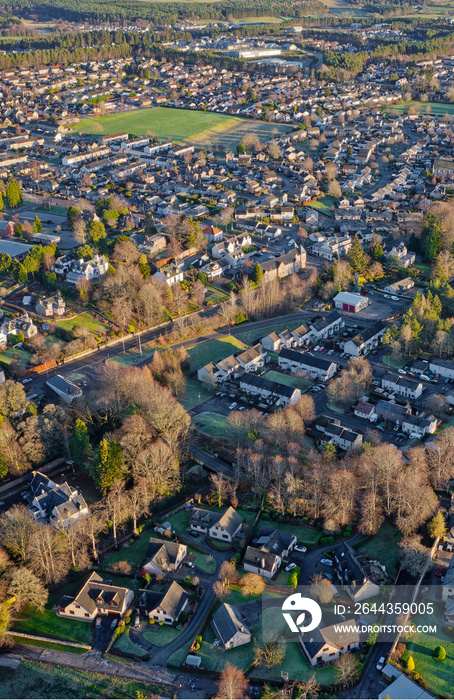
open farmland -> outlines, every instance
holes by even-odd
[[[271,139],[275,133],[290,130],[288,126],[271,124],[213,113],[159,107],[148,109],[138,110],[94,118],[84,119],[74,127],[80,133],[105,135],[117,133],[123,131],[137,135],[154,135],[159,139],[171,137],[173,141],[184,144],[188,143],[204,146],[218,146],[222,144],[227,148],[234,148],[245,133],[252,132],[258,135],[259,139],[263,141]]]
[[[454,103],[423,102],[414,100],[412,101],[404,102],[394,105],[390,108],[386,108],[386,110],[396,111],[400,113],[407,113],[410,107],[415,107],[422,114],[429,113],[427,114],[442,115],[448,114],[453,116],[454,112]]]

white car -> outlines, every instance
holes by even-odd
[[[295,545],[294,550],[295,548],[295,551],[304,553],[308,550],[307,549],[305,546],[300,545]]]
[[[383,668],[385,664],[385,657],[381,656],[376,666],[377,671],[381,671]]]
[[[320,563],[326,566],[334,566],[334,564],[332,560],[324,558],[320,560]]]
[[[296,569],[296,563],[292,562],[285,567],[285,571],[288,572],[292,571],[295,567]]]
[[[395,301],[399,301],[399,297],[395,296],[391,296],[391,299]]]
[[[402,375],[406,375],[407,374],[405,370],[400,368],[398,369],[398,373]]]
[[[318,346],[315,346],[313,350],[314,352],[318,352],[320,350],[320,346],[316,345]]]
[[[386,294],[384,294],[384,298],[388,298],[389,300],[390,296],[391,295]]]
[[[233,402],[233,403],[229,405],[229,410],[234,410],[237,406],[238,404],[235,402]]]

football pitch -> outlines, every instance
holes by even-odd
[[[235,147],[245,133],[255,133],[261,141],[270,140],[273,136],[287,132],[292,129],[288,126],[268,123],[201,111],[157,107],[155,108],[136,110],[117,114],[85,119],[74,125],[74,130],[80,133],[87,133],[97,135],[108,135],[120,132],[125,132],[139,136],[144,135],[154,136],[162,140],[169,137],[175,142],[183,144],[192,144],[202,146],[217,146],[222,145],[230,149]]]

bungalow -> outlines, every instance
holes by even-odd
[[[32,473],[32,480],[30,486],[32,497],[32,501],[29,509],[34,518],[43,522],[48,523],[55,527],[63,527],[72,523],[79,519],[88,515],[89,511],[88,507],[81,493],[66,483],[58,484],[45,475],[38,471]]]
[[[169,572],[173,572],[177,571],[187,555],[187,546],[177,542],[165,542],[154,538],[150,538],[149,544],[146,556],[147,560],[143,567],[144,572],[154,575]]]
[[[302,353],[284,348],[279,352],[278,360],[278,364],[280,368],[294,372],[300,372],[305,374],[309,374],[312,378],[327,381],[337,372],[337,364],[331,361],[319,357],[315,357],[306,353]]]
[[[223,649],[228,650],[247,644],[251,641],[251,633],[246,626],[244,618],[238,608],[224,602],[214,613],[211,623],[216,636],[220,639]]]
[[[342,425],[340,419],[333,419],[327,416],[321,415],[315,420],[315,428],[321,435],[321,442],[326,443],[330,443],[344,450],[349,450],[361,447],[363,440],[362,434],[354,431]]]
[[[348,543],[343,543],[334,551],[335,571],[343,588],[353,600],[358,601],[379,595],[380,591],[380,587],[370,579],[370,573],[362,560],[362,556],[357,555]]]
[[[390,294],[403,294],[408,291],[414,287],[414,280],[410,278],[406,278],[396,282],[392,283],[388,285],[384,288],[384,291]]]
[[[295,535],[286,532],[282,530],[273,530],[269,528],[263,528],[260,537],[254,542],[254,546],[247,547],[243,562],[243,566],[246,571],[256,573],[266,578],[272,578],[281,565],[283,559],[287,558],[294,548],[297,543],[297,539]]]
[[[262,397],[264,400],[273,401],[275,406],[294,404],[298,402],[301,397],[301,393],[300,389],[288,386],[281,383],[251,374],[245,373],[240,379],[240,388],[250,394]]]
[[[169,584],[160,592],[145,590],[140,590],[137,605],[139,612],[150,620],[154,618],[155,622],[171,625],[178,621],[182,612],[187,608],[189,600],[189,596],[177,582],[174,581]]]
[[[398,375],[394,375],[391,373],[387,373],[381,380],[381,387],[390,391],[400,394],[402,397],[410,399],[417,399],[422,393],[424,389],[422,382],[409,379]]]
[[[243,520],[239,514],[230,506],[221,514],[209,510],[205,510],[196,508],[192,512],[189,525],[191,530],[203,533],[214,539],[230,542],[239,534],[243,526]]]
[[[325,663],[331,663],[345,653],[353,650],[359,648],[361,642],[356,620],[352,619],[350,620],[342,620],[342,624],[338,619],[334,624],[323,626],[323,619],[321,624],[317,629],[310,632],[301,632],[299,635],[299,642],[310,666],[315,667],[320,666]]]
[[[237,356],[237,359],[241,367],[247,372],[254,371],[265,366],[267,356],[267,352],[260,343],[258,343]]]
[[[351,339],[345,342],[343,347],[344,351],[355,357],[365,354],[373,348],[378,346],[385,333],[385,325],[380,321],[379,321],[364,329]]]
[[[368,297],[362,295],[354,294],[346,292],[339,292],[334,298],[335,307],[351,313],[357,313],[368,306],[369,302]]]
[[[58,605],[57,614],[62,617],[73,618],[86,621],[93,621],[98,614],[122,618],[133,603],[135,593],[130,589],[105,583],[101,576],[94,571],[75,597],[63,596]]]

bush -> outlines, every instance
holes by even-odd
[[[342,530],[336,530],[335,533],[336,536],[340,536],[342,534],[341,531]]]
[[[441,661],[445,660],[446,656],[446,652],[444,648],[441,646],[439,646],[435,648],[434,653],[434,658]]]
[[[155,620],[154,618],[150,618],[149,620],[149,624],[155,624]]]
[[[327,543],[327,537],[324,536],[320,538],[319,543],[322,544],[322,545]]]
[[[144,576],[145,581],[148,582],[151,580],[151,577],[149,573],[145,573]]]
[[[264,520],[268,520],[270,519],[270,515],[267,513],[262,513],[261,518]]]
[[[126,616],[124,619],[124,621],[126,625],[130,623],[130,618],[131,620],[130,616]]]
[[[186,621],[188,616],[186,611],[183,610],[180,614],[179,617],[178,621],[181,623],[187,622]]]
[[[413,672],[415,669],[415,663],[412,656],[409,656],[407,660],[406,666],[408,671]]]
[[[327,543],[329,544],[334,542],[334,538],[333,536],[329,536],[327,539]]]

